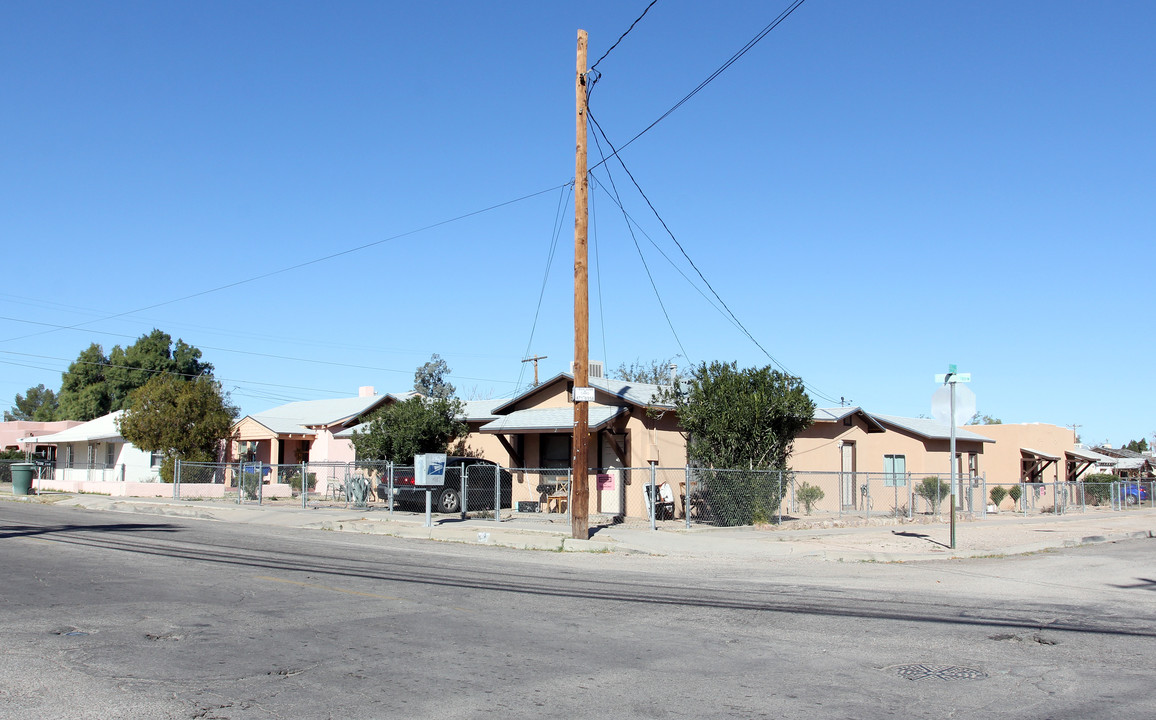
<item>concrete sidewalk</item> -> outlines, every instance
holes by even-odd
[[[312,507],[305,509],[294,503],[239,505],[231,502],[109,497],[98,495],[54,493],[24,498],[11,496],[11,484],[0,484],[0,499],[84,508],[92,510],[138,513],[273,526],[360,533],[510,547],[529,550],[625,553],[724,560],[768,560],[803,557],[830,561],[903,562],[938,559],[1018,555],[1074,545],[1155,536],[1156,510],[1148,509],[1115,512],[1093,507],[1086,512],[1059,516],[1029,516],[1005,514],[987,520],[957,523],[955,550],[950,549],[950,529],[946,523],[901,523],[878,521],[855,527],[823,527],[793,528],[785,526],[729,528],[695,527],[688,530],[680,523],[666,522],[655,532],[644,521],[593,527],[590,540],[572,540],[566,516],[518,515],[498,523],[492,520],[434,517],[434,528],[424,527],[424,515],[389,511],[377,505],[366,508]]]

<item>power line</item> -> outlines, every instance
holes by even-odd
[[[627,228],[659,304],[660,308],[683,355],[690,362],[690,357],[683,346],[660,294],[652,274],[642,252],[630,221],[623,210]],[[618,206],[623,207],[612,175],[607,167],[606,171],[611,183],[611,187],[618,201]],[[599,154],[603,156],[597,133],[594,138]],[[593,116],[589,114],[589,108],[587,108],[588,115],[593,122]]]
[[[539,295],[528,341],[523,357],[529,356],[533,342],[548,281],[549,274],[553,263],[559,241],[564,218],[563,209],[567,204],[573,189],[573,183],[571,182],[563,186],[568,189],[564,197],[560,194],[559,200],[553,225],[552,234]],[[521,387],[525,369],[524,363],[521,367],[515,389],[515,394]]]
[[[604,60],[618,45],[634,28],[657,2],[659,0],[652,0],[643,11],[638,18],[635,19],[627,29],[613,44],[590,68],[588,72],[592,72],[602,60]]]
[[[801,380],[801,376],[791,371],[765,348],[741,322],[714,288],[694,262],[659,213],[623,161],[619,152],[615,151],[612,157],[616,159],[663,228],[702,281],[722,306],[735,325],[775,364],[788,374],[797,377]],[[602,136],[613,151],[614,147],[595,118],[592,112],[588,110],[588,115],[598,132],[595,136],[596,144],[598,135]],[[804,382],[804,386],[817,396],[830,402],[836,402],[834,398],[829,396]]]
[[[354,369],[404,374],[412,374],[413,370],[405,370],[332,361],[283,355],[208,345],[196,345],[198,350],[208,350],[280,360],[309,363]],[[72,329],[72,328],[39,321],[34,321],[0,316],[0,319],[10,320],[23,323],[49,327],[55,329]],[[507,383],[511,381],[451,374],[446,376],[458,380],[470,380],[480,382]],[[99,331],[89,331],[121,337],[134,338],[136,336]],[[23,354],[5,350],[0,350],[0,352],[11,354]]]
[[[74,329],[93,323],[117,318],[206,295],[264,279],[356,252],[488,212],[538,196],[567,185],[563,184],[477,210],[375,241],[286,267],[180,297],[69,326],[65,326],[59,329]],[[58,331],[53,329],[27,335],[0,340],[0,342],[12,342]]]
[[[611,155],[602,160],[589,170],[594,169],[619,153],[673,113],[697,94],[750,50],[770,32],[794,12],[806,0],[793,0],[790,6],[780,14],[766,26],[753,38],[690,92]]]

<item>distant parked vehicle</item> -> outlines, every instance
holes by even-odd
[[[1148,489],[1144,484],[1137,482],[1126,482],[1122,484],[1122,494],[1127,505],[1133,505],[1147,501],[1149,497],[1149,493]]]
[[[512,475],[493,461],[476,458],[450,455],[447,459],[444,485],[432,489],[432,505],[434,510],[441,513],[462,513],[461,485],[463,472],[468,468],[468,510],[493,509],[495,472],[500,473],[500,508],[512,508]],[[400,507],[424,508],[426,489],[415,486],[415,478],[412,470],[405,473],[397,472],[394,477],[394,499]],[[388,492],[388,484],[380,484],[377,493],[384,498]]]

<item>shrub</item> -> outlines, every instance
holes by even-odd
[[[990,489],[989,495],[992,503],[997,509],[1004,499],[1008,494],[1008,490],[1000,486],[996,486]]]
[[[1008,490],[1008,496],[1013,500],[1013,508],[1014,510],[1022,495],[1022,487],[1019,485],[1013,485]]]
[[[803,482],[796,492],[797,501],[803,504],[804,510],[806,515],[810,515],[816,503],[817,503],[825,497],[824,491],[819,487]]]
[[[1083,479],[1083,485],[1085,501],[1097,506],[1102,503],[1109,503],[1111,499],[1111,485],[1119,479],[1114,475],[1105,473],[1087,475]]]
[[[703,471],[704,495],[716,525],[723,526],[739,526],[770,522],[776,515],[784,493],[786,480],[780,472],[766,470],[745,472],[741,471],[721,471],[710,470]]]
[[[254,500],[258,499],[258,491],[262,481],[262,475],[260,471],[253,472],[251,471],[246,471],[240,474],[240,480],[239,489],[245,499]]]
[[[941,480],[935,476],[924,477],[914,489],[914,493],[927,500],[933,512],[938,511],[939,504],[950,495],[950,484]]]
[[[299,468],[282,469],[283,482],[290,485],[292,491],[300,493],[301,489],[301,472]],[[316,472],[310,472],[306,474],[308,485],[309,492],[315,491],[317,482]]]

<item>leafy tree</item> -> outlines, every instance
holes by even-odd
[[[455,396],[455,387],[446,380],[451,371],[446,362],[435,352],[429,361],[418,368],[415,373],[414,384],[414,391],[431,398],[450,398]]]
[[[637,359],[629,365],[622,363],[610,374],[611,378],[632,382],[660,385],[670,385],[670,366],[673,361],[673,357],[664,361],[658,360],[653,360],[649,362],[643,362]]]
[[[660,395],[660,399],[674,400],[680,424],[688,436],[687,451],[692,462],[706,467],[785,470],[795,437],[812,423],[815,405],[806,393],[801,379],[784,374],[769,366],[739,370],[736,363],[716,362],[693,367],[691,376],[680,380],[675,388]]]
[[[118,430],[125,439],[143,450],[165,454],[160,475],[165,482],[171,482],[176,459],[191,461],[211,461],[216,459],[222,441],[230,437],[232,424],[240,411],[229,403],[218,382],[207,376],[188,381],[174,375],[162,374],[154,377],[132,393],[128,407],[118,420]]]
[[[968,421],[965,425],[996,425],[1003,424],[1001,419],[993,417],[989,415],[983,414],[977,411]]]
[[[1107,473],[1095,473],[1086,475],[1082,478],[1083,488],[1086,502],[1090,500],[1092,505],[1108,504],[1111,499],[1112,484],[1120,480],[1117,476]]]
[[[770,367],[738,369],[737,363],[715,362],[693,367],[690,376],[658,394],[658,401],[674,402],[687,442],[687,453],[691,463],[714,470],[702,472],[705,495],[718,524],[743,525],[770,520],[779,507],[787,485],[782,480],[795,437],[812,422],[815,405],[806,393],[801,379],[784,374]],[[739,474],[726,471],[737,469],[780,472],[758,472]]]
[[[202,352],[178,339],[174,348],[170,334],[154,329],[126,348],[115,345],[106,358],[100,345],[94,344],[84,351],[62,376],[62,386],[59,398],[61,419],[89,420],[126,407],[132,392],[159,374],[172,374],[184,380],[212,374],[213,366],[201,360]]]
[[[78,420],[86,421],[110,413],[111,402],[106,375],[108,360],[99,344],[93,343],[79,355],[62,376],[62,384],[59,396],[59,419]]]
[[[454,397],[425,397],[418,395],[401,402],[391,404],[376,412],[365,432],[355,431],[352,440],[359,460],[386,460],[409,464],[417,454],[446,452],[450,442],[468,432],[468,427],[459,418],[463,410],[463,404]]]
[[[1006,488],[997,485],[990,489],[989,494],[992,503],[997,509],[1005,497],[1007,497],[1008,492]]]
[[[4,421],[12,421],[21,420],[41,422],[50,422],[57,419],[59,404],[55,393],[41,384],[37,386],[29,388],[26,395],[17,394],[11,412],[4,411]]]

